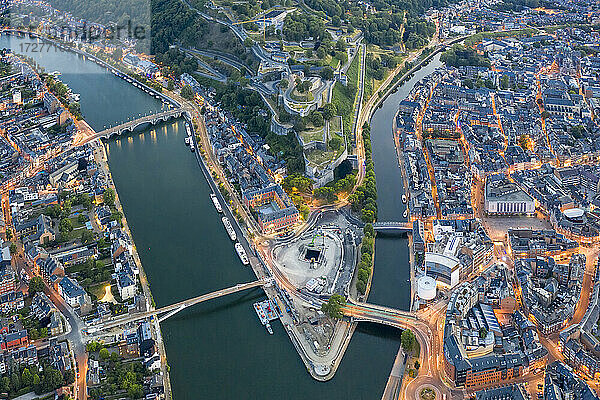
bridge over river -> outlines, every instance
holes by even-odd
[[[407,233],[411,233],[413,227],[411,222],[392,221],[380,222],[379,221],[372,224],[375,231],[384,232],[392,232]]]
[[[203,302],[221,297],[238,292],[257,287],[271,284],[271,280],[258,280],[250,282],[243,283],[227,288],[222,289],[206,294],[185,300],[166,306],[161,307],[157,309],[125,316],[120,318],[95,325],[94,328],[104,331],[130,323],[148,318],[154,316],[159,317],[159,322],[161,322],[186,308],[197,304]]]
[[[120,124],[110,127],[99,132],[92,132],[88,134],[81,140],[77,144],[81,145],[92,141],[101,138],[107,139],[114,135],[120,135],[126,132],[131,132],[141,125],[148,124],[155,125],[162,122],[165,122],[173,118],[179,118],[186,115],[191,118],[191,111],[185,108],[175,108],[156,113],[144,115],[138,118],[124,122]]]

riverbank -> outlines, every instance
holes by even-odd
[[[146,307],[149,311],[155,309],[155,303],[150,290],[150,286],[140,258],[119,197],[117,189],[113,181],[108,163],[108,159],[104,143],[97,141],[91,144],[94,148],[94,156],[101,169],[109,179],[108,182],[109,187],[115,191],[115,206],[122,214],[121,224],[131,241],[132,245],[131,250],[134,261],[139,271],[139,277],[146,302]],[[162,333],[159,325],[158,318],[153,318],[153,327],[159,351],[159,355],[161,359],[161,372],[163,376],[163,382],[166,400],[172,400],[172,393],[166,351],[162,337]]]

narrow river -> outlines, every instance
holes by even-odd
[[[275,335],[270,336],[260,324],[252,308],[252,303],[265,296],[257,289],[197,305],[167,320],[162,325],[175,399],[305,399],[312,398],[372,400],[381,398],[399,343],[399,333],[396,329],[360,323],[334,380],[324,383],[315,382],[309,375],[281,325],[274,324]],[[175,121],[109,141],[108,148],[110,168],[157,306],[164,305],[253,279],[253,271],[242,266],[209,198],[210,190],[192,154],[184,144],[185,129],[182,121]],[[26,53],[48,71],[60,70],[62,80],[81,96],[81,109],[86,120],[96,130],[161,107],[158,101],[78,55],[50,48],[46,53]],[[391,144],[391,122],[402,94],[408,90],[401,89],[378,110],[373,125],[374,156],[378,181],[380,217],[392,219],[402,215],[400,200],[400,177]],[[406,307],[407,270],[403,262],[408,256],[405,239],[378,239],[375,281],[371,298],[378,303]],[[20,52],[20,43],[35,41],[28,38],[9,38],[1,36],[0,45]]]
[[[376,111],[371,119],[371,137],[374,165],[377,183],[377,189],[378,221],[404,221],[403,214],[406,208],[401,199],[404,190],[393,138],[393,123],[399,103],[406,98],[416,83],[442,65],[437,54],[432,58],[430,63],[416,72],[413,77],[399,86],[396,92],[391,94]],[[373,289],[369,297],[369,301],[378,304],[383,304],[405,310],[410,308],[410,281],[408,239],[382,235],[378,235],[376,239],[375,260],[373,280]]]

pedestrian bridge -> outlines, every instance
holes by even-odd
[[[219,290],[192,298],[153,310],[129,315],[110,321],[96,325],[97,329],[104,331],[130,323],[148,318],[154,316],[159,317],[159,323],[168,318],[189,307],[203,302],[253,288],[272,284],[272,279],[262,280],[239,284],[231,287]]]
[[[412,222],[408,222],[394,221],[380,222],[379,221],[372,224],[375,231],[387,232],[391,232],[410,233],[412,232]]]

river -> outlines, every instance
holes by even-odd
[[[268,399],[283,398],[291,400],[313,398],[371,400],[381,397],[399,345],[399,333],[396,329],[363,323],[359,325],[335,377],[330,382],[320,383],[310,377],[281,325],[274,324],[275,335],[270,336],[260,324],[252,308],[252,303],[265,297],[260,288],[197,305],[161,323],[170,369],[174,399]],[[182,121],[172,121],[162,125],[109,141],[108,150],[111,172],[156,303],[160,306],[254,279],[251,269],[242,266],[209,198],[210,190],[192,154],[184,144],[185,129]],[[96,130],[160,108],[160,102],[76,54],[51,49],[40,53],[26,53],[48,71],[62,71],[61,79],[81,96],[81,110],[87,122]],[[391,141],[391,121],[401,94],[401,89],[377,112],[372,132],[379,196],[381,218],[392,218],[399,209],[399,171],[394,162],[393,147],[385,144],[386,137]],[[397,262],[408,257],[405,239],[377,239],[376,273],[371,298],[374,302],[398,306],[404,304],[407,270]],[[11,47],[19,53],[21,43],[34,41],[28,38],[9,38],[1,36],[0,47]],[[390,160],[381,159],[391,153]]]
[[[407,221],[403,216],[406,206],[402,202],[401,197],[404,192],[401,172],[399,168],[393,136],[393,123],[399,103],[406,98],[416,83],[442,65],[439,54],[433,56],[429,64],[419,70],[384,101],[381,107],[376,110],[371,119],[371,140],[375,172],[376,176],[378,216],[378,221]],[[410,280],[408,239],[383,235],[377,235],[375,245],[375,260],[372,290],[369,296],[369,302],[383,304],[405,310],[410,308]]]

